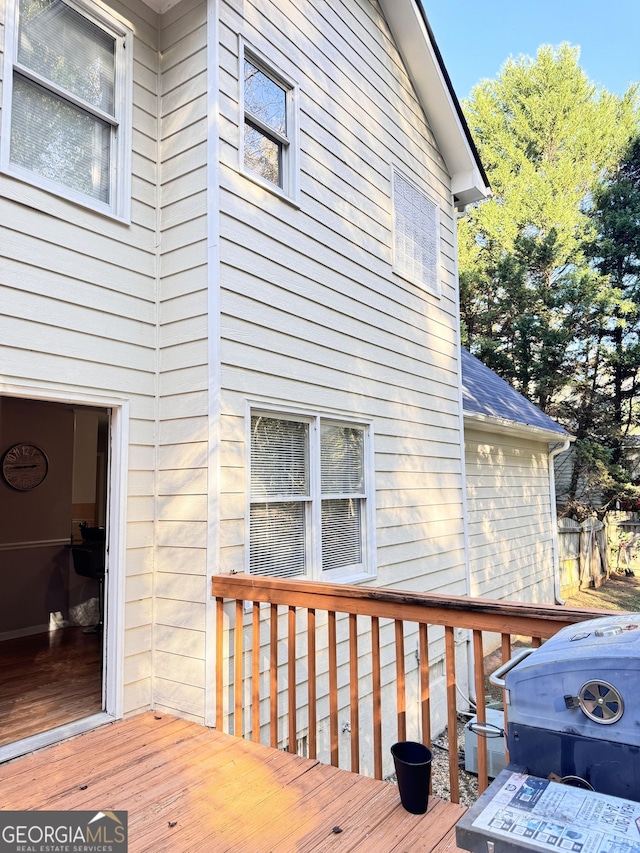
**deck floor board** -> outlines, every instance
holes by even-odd
[[[466,809],[431,797],[427,815],[413,816],[402,809],[396,786],[243,740],[174,717],[149,712],[107,725],[0,766],[0,809],[128,811],[130,853],[187,853],[196,849],[212,853],[407,853],[456,853],[454,825]]]

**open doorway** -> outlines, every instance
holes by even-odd
[[[100,713],[105,709],[105,654],[108,625],[106,602],[108,504],[107,495],[109,461],[109,409],[4,396],[0,398],[0,748]]]

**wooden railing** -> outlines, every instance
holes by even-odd
[[[373,732],[368,734],[373,751],[373,775],[381,780],[383,772],[381,627],[393,632],[391,648],[395,647],[395,740],[407,740],[406,647],[407,625],[417,635],[420,740],[431,745],[433,700],[429,655],[443,646],[447,728],[449,744],[449,791],[451,802],[459,802],[458,724],[456,645],[469,639],[476,715],[479,722],[486,722],[485,683],[485,636],[498,637],[503,662],[510,658],[514,638],[526,639],[535,647],[565,626],[606,613],[599,611],[409,592],[404,590],[294,581],[238,574],[212,576],[212,594],[216,600],[216,665],[217,727],[237,736],[257,740],[268,729],[268,743],[280,749],[279,720],[286,716],[287,749],[296,753],[299,732],[297,695],[304,689],[308,757],[317,758],[319,677],[328,678],[329,759],[336,766],[340,766],[339,669],[348,671],[350,770],[360,772],[362,682],[367,678]],[[478,737],[478,786],[481,793],[489,783],[486,739]],[[359,641],[365,634],[371,670],[364,674],[359,657]],[[345,639],[339,644],[336,625],[344,619],[349,624]],[[358,617],[367,617],[364,635],[358,628]],[[320,640],[325,651],[319,668],[317,651]],[[261,705],[268,704],[268,721],[261,720]],[[433,638],[434,626],[438,626],[439,645]],[[284,664],[281,659],[283,645],[286,650]]]

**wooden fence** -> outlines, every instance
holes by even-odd
[[[561,596],[570,597],[581,589],[600,586],[610,573],[610,563],[607,525],[596,518],[590,518],[581,523],[569,518],[563,518],[558,521],[558,541]]]

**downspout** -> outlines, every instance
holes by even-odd
[[[556,503],[555,476],[554,460],[556,456],[568,450],[571,443],[574,437],[567,437],[562,444],[554,445],[549,452],[549,479],[550,501],[551,528],[553,532],[552,541],[554,585],[554,604],[563,605],[567,602],[562,598],[560,592],[560,573],[558,539],[558,524]]]

